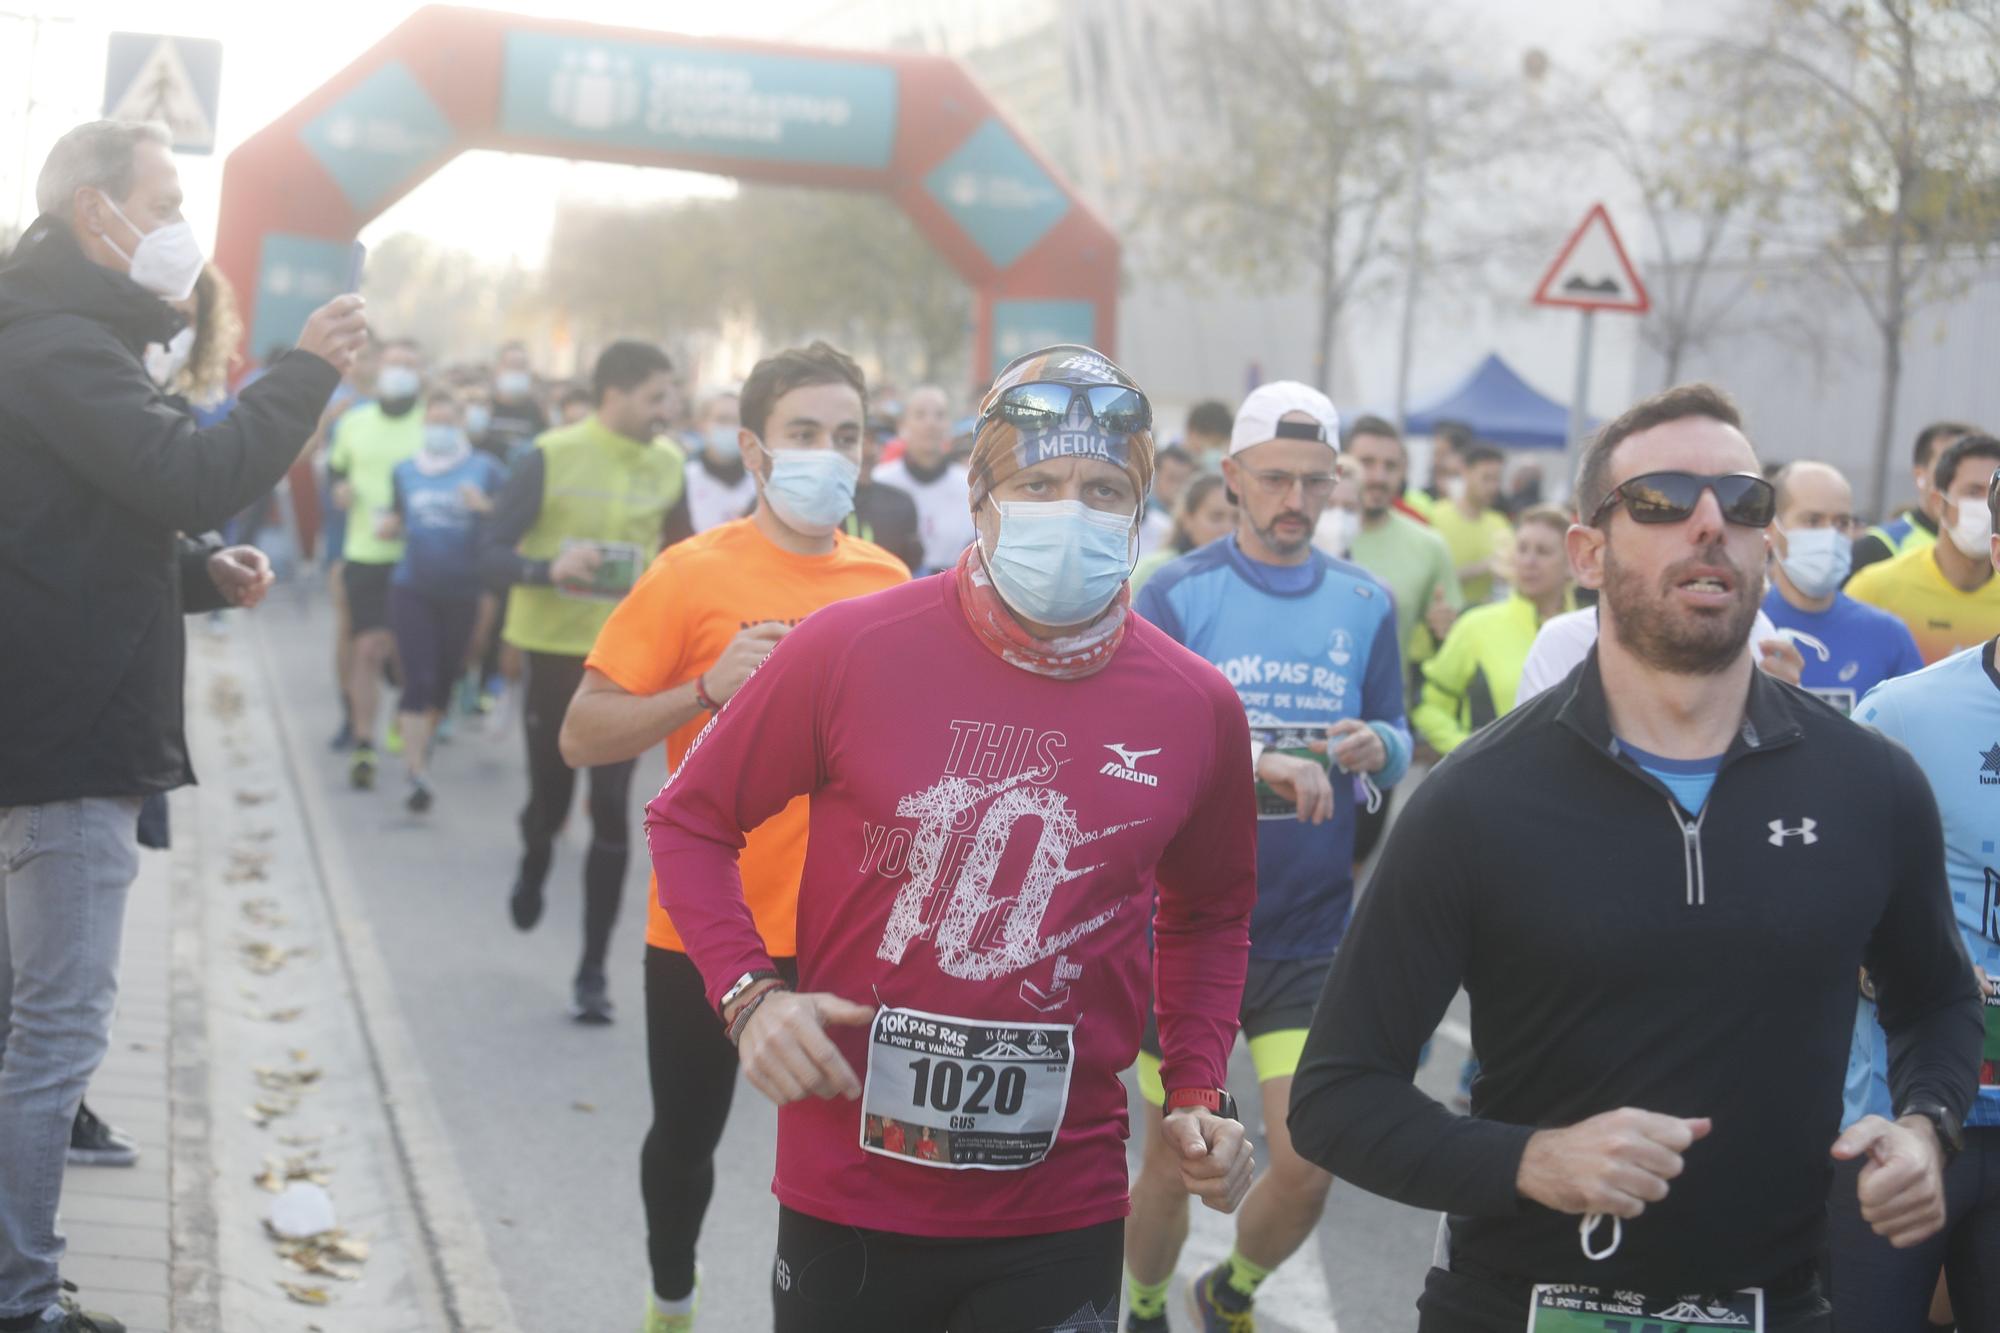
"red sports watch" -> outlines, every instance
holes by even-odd
[[[1201,1107],[1219,1118],[1240,1120],[1235,1100],[1226,1089],[1190,1087],[1175,1089],[1167,1093],[1162,1114],[1189,1107]]]

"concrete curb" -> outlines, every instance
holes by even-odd
[[[169,1160],[172,1227],[171,1303],[174,1328],[211,1329],[220,1327],[219,1220],[214,1196],[215,1170],[210,1145],[213,1122],[210,1088],[205,900],[198,873],[203,838],[191,795],[177,795],[172,802],[172,821],[175,828],[171,885],[169,1092],[171,1106]]]
[[[348,861],[336,838],[326,836],[333,827],[317,768],[300,760],[305,750],[281,707],[270,651],[261,624],[254,627],[256,670],[280,745],[284,775],[298,800],[316,880],[335,928],[336,954],[351,988],[364,1041],[379,1085],[396,1155],[444,1307],[447,1327],[455,1333],[521,1333],[484,1240],[484,1232],[456,1161],[455,1150],[429,1092],[428,1076],[401,1016],[393,984],[363,904],[353,889]]]

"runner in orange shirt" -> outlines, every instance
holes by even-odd
[[[709,529],[664,551],[621,603],[598,637],[562,728],[562,753],[573,766],[595,765],[633,756],[665,739],[670,767],[678,768],[706,725],[792,625],[826,605],[907,581],[906,566],[882,549],[837,530],[852,508],[865,411],[865,379],[852,360],[822,342],[760,361],[742,388],[740,440],[746,465],[757,478],[758,500],[752,516]],[[693,1327],[696,1240],[713,1190],[713,1155],[726,1122],[737,1076],[736,1056],[654,886],[650,899],[645,977],[654,1120],[643,1150],[641,1185],[647,1211],[652,1282],[644,1333],[676,1333]],[[742,881],[755,923],[781,974],[794,981],[796,895],[807,842],[807,800],[802,796],[750,834],[741,856]]]

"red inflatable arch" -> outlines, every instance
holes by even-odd
[[[249,350],[292,342],[310,311],[353,282],[353,241],[361,228],[463,150],[489,149],[694,170],[771,183],[880,191],[892,198],[975,291],[975,365],[992,370],[1020,352],[1055,341],[1079,341],[1113,352],[1120,251],[1116,236],[950,58],[691,38],[665,33],[435,6],[419,10],[334,78],[231,153],[224,168],[216,259],[245,299]]]

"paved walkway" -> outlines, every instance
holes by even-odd
[[[380,1035],[358,994],[349,926],[335,908],[256,650],[254,627],[237,623],[228,638],[191,635],[188,687],[189,734],[202,785],[172,797],[172,852],[146,852],[127,909],[119,1005],[109,1054],[87,1094],[93,1110],[138,1141],[142,1157],[135,1168],[77,1167],[67,1171],[61,1217],[69,1245],[62,1271],[88,1306],[121,1318],[134,1333],[428,1333],[509,1328],[507,1319],[471,1318],[446,1299],[437,1239],[420,1220],[401,1131],[377,1060]],[[265,1227],[276,1192],[289,1180],[320,1183],[333,1200],[338,1228],[307,1249],[280,1245]]]
[[[146,852],[130,899],[125,926],[120,1001],[109,1054],[93,1081],[87,1098],[94,1111],[131,1136],[140,1145],[141,1159],[134,1168],[72,1168],[67,1172],[61,1214],[69,1244],[63,1275],[78,1285],[90,1306],[120,1315],[132,1333],[166,1333],[170,1326],[172,1239],[171,1214],[169,1072],[171,1033],[171,863],[168,853]]]

